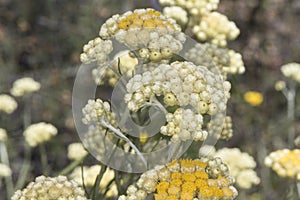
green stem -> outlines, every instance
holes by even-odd
[[[81,163],[82,163],[83,159],[79,159],[81,160],[75,160],[71,163],[65,168],[60,172],[59,171],[58,175],[65,175],[69,173],[76,167]]]
[[[29,172],[31,164],[31,147],[27,144],[25,144],[25,156],[22,167],[20,171],[16,186],[16,189],[21,189],[24,185],[26,181],[27,175]]]
[[[31,164],[31,148],[27,143],[23,144],[25,145],[24,149],[25,153],[23,162],[22,167],[20,171],[16,186],[16,189],[19,189],[23,187],[26,181],[27,176],[29,172]],[[26,95],[24,97],[24,104],[23,123],[24,131],[31,123],[31,100],[30,96]]]
[[[9,159],[6,146],[4,142],[0,142],[0,148],[1,162],[9,167],[10,167]],[[11,195],[12,196],[14,189],[12,178],[12,175],[5,177],[5,181],[7,194],[7,199],[10,199]]]
[[[42,142],[39,146],[39,148],[41,159],[43,174],[47,176],[49,172],[48,169],[48,161],[46,149],[44,144]]]
[[[296,89],[296,83],[293,81],[291,81],[288,89],[283,90],[283,93],[287,100],[287,118],[289,127],[288,132],[288,144],[291,148],[293,146],[295,135],[295,129],[294,125],[295,117],[295,107]]]

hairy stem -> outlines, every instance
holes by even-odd
[[[0,148],[1,162],[9,167],[10,167],[9,159],[6,146],[4,142],[0,142]],[[10,199],[11,195],[12,196],[14,189],[12,178],[11,174],[10,176],[5,177],[5,182],[7,194],[7,199]]]

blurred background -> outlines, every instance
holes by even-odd
[[[54,170],[61,169],[67,165],[69,161],[59,152],[66,151],[68,143],[80,141],[74,126],[71,109],[72,87],[77,70],[80,65],[79,56],[82,51],[82,46],[91,39],[97,37],[100,27],[106,19],[115,14],[138,8],[150,7],[161,10],[159,4],[154,0],[51,0],[0,0],[0,93],[8,93],[14,81],[19,78],[29,76],[40,82],[42,86],[40,91],[32,96],[32,122],[38,122],[43,121],[50,122],[58,128],[59,132],[55,139],[46,144],[51,150],[48,155],[51,166]],[[282,148],[295,148],[288,144],[287,130],[291,124],[286,121],[286,100],[282,94],[274,89],[274,82],[285,79],[280,72],[280,67],[284,64],[291,62],[300,62],[300,0],[221,0],[218,11],[224,14],[240,28],[241,34],[235,41],[229,43],[228,47],[242,54],[246,69],[245,74],[229,77],[232,83],[232,97],[228,106],[228,114],[232,117],[234,133],[233,138],[226,142],[219,142],[216,147],[237,147],[253,156],[256,160],[258,165],[256,170],[261,179],[261,183],[249,190],[242,191],[243,195],[237,199],[284,199],[288,194],[296,191],[289,187],[291,181],[279,177],[263,164],[264,157],[272,151]],[[13,160],[12,167],[17,169],[21,162],[16,159],[24,156],[22,150],[23,134],[22,120],[19,116],[22,109],[22,102],[18,102],[19,106],[17,111],[10,116],[1,116],[1,126],[7,129],[14,143],[8,144],[9,151]],[[254,107],[243,100],[243,94],[250,90],[254,90],[262,93],[264,100],[260,106]],[[296,115],[295,126],[296,134],[300,136],[300,94],[296,98]],[[39,162],[37,162],[34,170],[30,175],[29,180],[42,173],[39,167]],[[5,193],[3,186],[0,190],[0,194]],[[32,155],[34,166],[35,151]]]

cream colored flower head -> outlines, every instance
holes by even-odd
[[[99,165],[95,165],[91,166],[83,166],[83,176],[81,167],[78,167],[74,169],[70,176],[70,179],[76,181],[79,185],[83,185],[83,181],[81,180],[85,180],[84,181],[85,186],[91,187],[93,186],[98,175],[101,169],[101,166]],[[100,183],[99,187],[102,189],[106,189],[107,188],[109,183],[113,180],[115,176],[114,171],[108,168],[107,168],[100,182]],[[115,184],[113,184],[110,188],[108,193],[110,194],[107,196],[114,196],[118,194]]]
[[[40,176],[35,179],[35,181],[28,184],[27,187],[22,190],[19,190],[15,192],[11,199],[12,200],[34,200],[32,199],[41,200],[65,200],[69,199],[84,200],[88,200],[86,199],[84,190],[74,181],[69,181],[65,176],[51,177]]]
[[[202,159],[188,160],[184,159],[180,160],[175,160],[165,165],[156,166],[155,168],[143,173],[138,181],[137,180],[136,186],[132,185],[127,188],[126,195],[119,196],[119,200],[137,199],[142,200],[146,199],[147,194],[154,193],[154,200],[178,199],[203,200],[222,200],[220,199],[232,200],[236,198],[238,194],[237,190],[233,187],[234,179],[229,174],[227,166],[222,161],[219,157],[212,159]]]
[[[51,140],[49,139],[57,134],[57,128],[55,127],[51,124],[43,122],[41,122],[39,123],[33,124],[26,128],[26,129],[23,134],[28,144],[32,147],[34,147],[41,143],[43,143],[49,140]]]
[[[228,20],[228,18],[224,15],[220,13],[216,12],[212,12],[205,15],[204,15],[199,24],[193,27],[193,32],[200,41],[208,41],[212,43],[213,44],[223,47],[227,46],[227,40],[234,40],[240,33],[240,31],[234,22]]]
[[[255,166],[256,168],[256,163],[253,157],[249,155],[249,154],[245,152],[241,152],[240,149],[236,148],[224,148],[219,150],[213,155],[216,157],[220,157],[223,161],[225,163],[228,165],[231,175],[235,178],[238,186],[245,189],[249,189],[254,185],[255,185],[259,184],[260,180],[260,179],[254,170]]]
[[[3,177],[11,176],[12,172],[11,170],[7,165],[0,163],[0,178]]]
[[[286,64],[281,67],[281,71],[283,75],[299,83],[300,83],[300,64],[298,63],[289,63],[287,64]]]
[[[266,157],[264,161],[265,165],[273,169],[278,175],[282,177],[286,177],[296,179],[300,182],[300,149],[295,149],[291,150],[287,149],[281,149],[276,151],[272,152]]]
[[[22,96],[26,94],[30,94],[39,90],[41,86],[39,82],[37,82],[33,79],[29,77],[25,77],[17,80],[13,83],[13,86],[11,90],[11,94],[17,97],[18,97]]]
[[[0,128],[0,142],[5,142],[7,139],[7,133],[5,129]]]
[[[175,19],[177,23],[181,25],[185,25],[188,21],[188,14],[182,7],[176,6],[173,6],[169,7],[165,7],[163,10],[163,14],[167,17],[169,17]]]
[[[0,112],[2,111],[8,114],[11,114],[16,109],[18,105],[16,101],[10,96],[5,94],[1,94],[0,97]]]
[[[80,160],[84,158],[88,153],[84,148],[82,144],[83,143],[73,143],[68,146],[68,158],[71,160]]]

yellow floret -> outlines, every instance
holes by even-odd
[[[154,199],[157,200],[165,200],[167,197],[168,196],[167,193],[160,193],[158,194],[154,194]]]
[[[201,189],[203,187],[208,186],[207,181],[206,181],[202,179],[197,179],[195,182],[195,186],[199,189]]]
[[[156,26],[155,21],[152,19],[147,19],[149,20],[145,20],[143,26],[146,28],[155,28]]]
[[[194,193],[190,192],[182,192],[180,196],[180,199],[183,200],[193,200],[194,196]]]
[[[175,186],[181,186],[182,184],[182,183],[181,179],[175,179],[171,181],[170,184],[170,185]]]
[[[163,181],[159,183],[156,187],[158,193],[166,193],[168,188],[170,184],[168,182],[164,181]]]
[[[171,179],[181,179],[182,177],[182,173],[178,172],[173,172],[171,175]]]
[[[131,20],[125,19],[121,20],[120,20],[118,24],[118,28],[121,29],[125,29],[129,28],[130,24],[131,24],[130,21]]]
[[[195,183],[193,182],[186,182],[182,184],[181,188],[182,192],[189,192],[194,193],[196,190],[197,189]]]
[[[213,190],[209,187],[207,186],[202,187],[199,191],[199,194],[204,197],[212,197],[214,194]]]
[[[168,200],[179,200],[179,198],[177,196],[173,195],[169,196],[165,199]]]
[[[180,194],[181,188],[177,186],[173,186],[171,185],[168,189],[168,194],[171,195],[177,195],[179,192]]]
[[[194,182],[196,180],[196,176],[192,173],[183,173],[182,178],[182,180],[187,181],[189,181]]]
[[[204,171],[196,171],[195,174],[196,177],[202,179],[208,179],[208,174]]]

